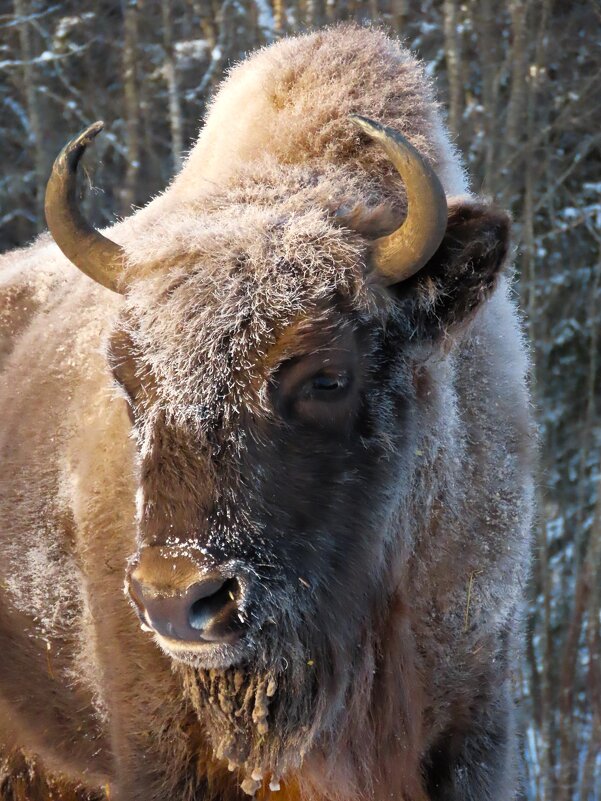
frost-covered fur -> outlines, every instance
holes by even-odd
[[[68,263],[47,237],[1,259],[1,483],[0,724],[6,745],[37,754],[49,772],[62,772],[92,788],[107,784],[118,801],[239,799],[244,791],[266,798],[281,778],[280,798],[338,801],[505,800],[516,798],[515,740],[509,684],[522,584],[526,573],[531,509],[530,439],[525,356],[502,268],[507,254],[508,222],[504,214],[467,195],[460,161],[449,143],[422,67],[411,55],[379,31],[343,27],[279,42],[234,69],[215,99],[202,132],[182,171],[164,194],[109,232],[127,251],[124,298],[97,286]],[[144,550],[158,546],[200,567],[233,562],[248,575],[248,634],[242,651],[217,653],[213,666],[163,650],[142,630],[123,591],[124,578]],[[347,118],[357,112],[401,130],[434,165],[450,200],[448,235],[430,263],[409,282],[385,290],[370,267],[370,240],[398,225],[406,208],[402,184],[386,158]],[[357,360],[357,395],[341,420],[286,418],[281,377],[288,364],[338,348]]]

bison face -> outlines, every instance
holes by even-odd
[[[111,349],[115,375],[129,396],[140,453],[139,530],[141,546],[128,575],[129,594],[144,626],[151,629],[159,646],[180,665],[188,691],[212,737],[217,755],[227,757],[233,765],[266,765],[278,775],[336,720],[353,679],[373,673],[373,619],[388,596],[393,553],[395,570],[406,543],[399,535],[399,507],[412,472],[415,393],[412,371],[380,320],[333,302],[329,307],[290,324],[264,353],[258,376],[253,369],[237,379],[247,399],[234,409],[216,407],[216,417],[188,409],[185,416],[168,409],[159,381],[147,373],[130,332],[114,334]]]
[[[168,269],[148,269],[130,283],[122,319],[110,342],[109,360],[129,402],[140,456],[139,546],[128,575],[128,590],[143,624],[180,667],[186,688],[213,740],[216,753],[237,765],[267,765],[276,773],[297,760],[317,738],[327,738],[340,724],[350,687],[360,684],[365,705],[378,668],[389,613],[393,610],[411,648],[411,633],[398,599],[407,597],[405,565],[411,542],[410,495],[421,454],[416,439],[440,417],[440,392],[435,373],[469,318],[494,285],[507,245],[507,218],[481,205],[461,203],[451,209],[446,237],[423,270],[399,286],[382,287],[368,274],[369,252],[364,239],[313,210],[286,223],[271,210],[254,211],[249,218],[223,212],[201,233],[194,228],[194,247],[178,255],[164,250]],[[161,236],[148,232],[148,251],[161,254]],[[190,241],[183,230],[176,241]]]
[[[340,673],[339,659],[346,660],[359,639],[358,628],[369,625],[372,609],[383,590],[385,549],[392,532],[398,532],[398,506],[411,472],[414,386],[408,364],[389,344],[383,325],[332,306],[311,317],[292,323],[265,353],[261,376],[230,378],[244,387],[246,398],[233,412],[226,397],[209,428],[198,410],[169,410],[157,381],[148,374],[143,380],[132,339],[121,331],[113,337],[111,355],[115,377],[126,392],[140,448],[139,528],[141,547],[129,575],[128,590],[144,625],[153,630],[160,645],[174,658],[204,668],[225,668],[242,663],[260,664],[262,670],[277,670],[296,661],[315,672],[318,659],[324,668]]]

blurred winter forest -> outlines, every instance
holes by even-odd
[[[399,35],[426,60],[448,111],[448,123],[473,175],[473,189],[490,194],[513,212],[520,298],[534,357],[532,384],[542,442],[539,484],[539,514],[535,529],[536,561],[531,581],[525,656],[516,676],[525,755],[525,784],[528,798],[543,801],[598,801],[601,797],[601,471],[600,329],[601,314],[601,4],[589,0],[213,0],[0,0],[0,251],[28,243],[44,226],[42,211],[44,188],[54,156],[70,136],[97,118],[108,123],[88,163],[95,190],[87,193],[86,210],[96,224],[108,223],[146,201],[169,181],[195,136],[207,102],[228,66],[253,49],[284,35],[344,20],[381,24]]]

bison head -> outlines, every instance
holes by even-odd
[[[414,530],[408,504],[425,459],[437,460],[435,437],[424,456],[424,433],[444,424],[446,355],[494,284],[507,252],[507,216],[469,197],[448,203],[435,174],[400,134],[358,117],[357,148],[380,144],[405,183],[406,205],[398,177],[388,175],[388,189],[340,165],[314,172],[309,165],[282,165],[268,160],[241,171],[238,182],[184,207],[164,207],[160,220],[137,226],[134,243],[122,248],[89,227],[73,201],[76,163],[98,125],[71,142],[59,157],[49,188],[46,211],[53,235],[68,257],[89,276],[125,296],[121,317],[108,346],[110,368],[128,403],[139,454],[138,549],[128,571],[128,591],[141,620],[182,672],[186,687],[212,739],[217,755],[247,769],[246,790],[257,788],[262,768],[276,775],[298,760],[316,742],[332,749],[352,716],[369,738],[369,697],[388,670],[411,673],[409,658],[388,665],[386,638],[391,614],[404,632],[406,655],[412,650],[407,610],[411,605],[406,568]],[[383,237],[383,229],[406,211],[404,225]]]

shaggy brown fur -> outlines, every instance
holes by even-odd
[[[164,194],[110,231],[127,253],[123,298],[95,285],[69,265],[47,238],[0,260],[2,287],[1,490],[0,721],[7,744],[38,755],[45,768],[93,789],[107,785],[117,801],[234,801],[246,793],[295,801],[508,800],[516,797],[515,741],[509,692],[514,632],[527,564],[531,495],[531,451],[524,351],[503,271],[510,228],[505,214],[467,194],[461,164],[446,135],[421,64],[379,31],[343,27],[277,43],[235,68],[220,90],[188,162]],[[239,646],[216,646],[208,657],[180,650],[142,631],[122,587],[127,574],[141,569],[164,585],[172,567],[175,582],[213,567],[234,572],[244,585],[245,636]],[[370,240],[400,224],[406,205],[402,183],[383,153],[351,124],[348,114],[361,113],[403,132],[434,166],[449,198],[449,223],[444,241],[431,261],[411,280],[385,290],[370,266]],[[353,374],[352,391],[327,408],[298,393],[296,373],[340,363]]]
[[[31,758],[27,759],[19,752],[3,753],[3,759],[0,765],[0,800],[5,801],[110,801],[110,787],[106,786],[102,791],[92,791],[60,776],[49,777],[35,760]]]

